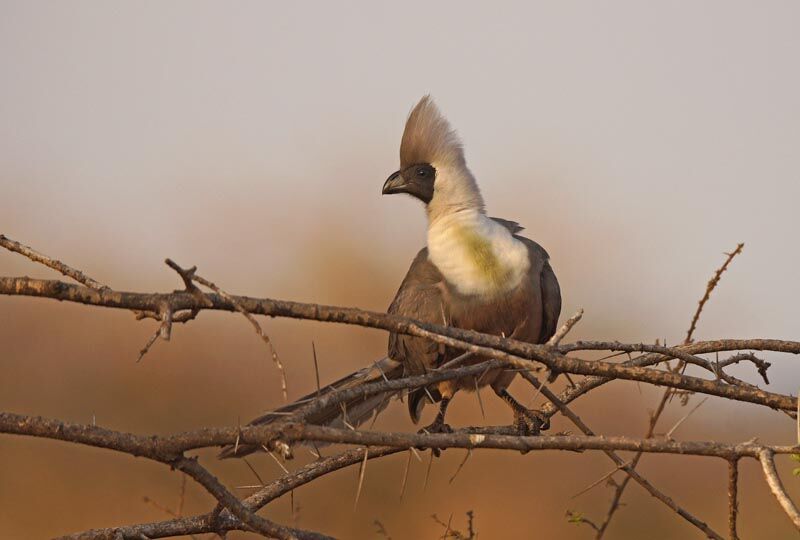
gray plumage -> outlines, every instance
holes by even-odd
[[[400,362],[386,357],[379,360],[372,365],[352,373],[293,402],[269,412],[251,421],[248,425],[264,425],[280,420],[290,413],[296,412],[316,397],[335,391],[351,388],[357,385],[386,379],[395,379],[402,376],[404,369]],[[396,393],[374,395],[366,398],[354,398],[340,406],[328,408],[308,417],[306,421],[312,424],[342,428],[346,426],[357,427],[385,409]],[[245,456],[262,449],[258,445],[241,444],[225,446],[218,456],[222,459]]]
[[[555,333],[561,308],[560,289],[546,251],[534,241],[520,235],[522,228],[517,223],[486,216],[482,197],[476,181],[466,164],[461,141],[429,96],[425,96],[410,113],[401,142],[400,159],[401,169],[389,176],[383,187],[383,194],[406,193],[424,202],[428,221],[428,245],[417,254],[388,310],[391,313],[422,321],[508,337],[532,343],[544,343]],[[422,338],[393,333],[389,335],[388,357],[299,400],[254,420],[251,424],[271,423],[296,410],[318,395],[385,378],[391,379],[422,374],[441,366],[463,353]],[[522,433],[536,433],[546,427],[546,420],[519,404],[506,390],[517,372],[495,368],[481,376],[443,382],[409,392],[408,398],[409,415],[417,423],[422,407],[431,400],[440,402],[439,415],[427,429],[433,431],[444,428],[445,411],[450,400],[458,390],[473,391],[488,384],[513,409],[515,421]],[[305,420],[315,424],[356,427],[385,408],[394,393],[353,399],[340,406],[331,407]],[[220,457],[239,457],[258,450],[255,445],[226,446]],[[471,356],[464,363],[473,365],[485,359]]]
[[[426,322],[448,325],[495,335],[501,335],[532,343],[544,343],[556,332],[561,306],[560,287],[550,264],[547,252],[535,242],[516,234],[524,229],[514,222],[493,218],[511,231],[515,238],[525,243],[530,260],[530,270],[526,281],[505,298],[493,300],[487,304],[478,299],[461,296],[450,286],[436,267],[428,258],[427,248],[423,248],[415,258],[388,312]],[[393,333],[389,339],[389,357],[400,361],[405,367],[405,375],[423,374],[459,356],[463,351],[447,348],[423,338]],[[490,385],[498,389],[507,387],[513,378],[514,372],[494,370],[481,377],[477,385],[474,377],[457,381],[455,390],[473,391],[479,386]],[[414,422],[418,422],[422,407],[431,397],[438,402],[446,391],[440,391],[440,386],[452,386],[451,382],[425,389],[420,389],[410,393],[408,401],[409,414]],[[472,357],[464,365],[479,363],[486,358]]]

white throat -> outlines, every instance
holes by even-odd
[[[479,209],[464,209],[438,216],[428,224],[428,255],[430,260],[457,291],[464,295],[496,296],[517,287],[528,272],[530,264],[527,247],[513,236],[507,228],[488,217]]]

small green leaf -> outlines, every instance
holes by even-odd
[[[800,476],[800,468],[795,468],[792,470],[792,474],[795,476]]]
[[[575,512],[571,512],[568,517],[568,522],[572,523],[576,523],[580,524],[582,521],[583,517],[581,513]]]

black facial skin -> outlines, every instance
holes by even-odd
[[[436,171],[430,164],[425,163],[423,164],[416,164],[396,172],[389,176],[383,186],[382,193],[385,194],[406,193],[422,201],[427,205],[431,200],[434,193],[434,186]]]

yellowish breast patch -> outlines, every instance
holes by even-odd
[[[480,276],[495,288],[501,288],[510,277],[511,269],[503,265],[494,252],[490,240],[482,236],[475,231],[467,227],[458,225],[453,228],[453,235],[458,243],[463,247],[468,258],[476,268]]]

